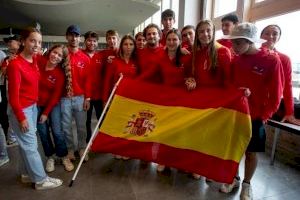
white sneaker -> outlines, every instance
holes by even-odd
[[[250,184],[243,182],[242,184],[242,188],[240,196],[240,200],[252,200],[253,198],[252,189]]]
[[[201,175],[194,173],[192,175],[194,179],[199,180],[201,177]]]
[[[206,178],[205,181],[208,183],[213,183],[214,181],[215,180],[211,179]]]
[[[6,158],[0,159],[0,167],[4,165],[9,162],[9,158],[8,157],[4,157]]]
[[[221,186],[220,191],[220,192],[224,193],[228,193],[232,192],[233,189],[239,187],[240,185],[240,181],[236,178],[234,178],[233,182],[230,184],[223,183]]]
[[[158,164],[157,167],[157,171],[160,172],[164,171],[165,167],[166,166]]]
[[[70,160],[70,159],[66,157],[62,159],[62,162],[66,171],[70,172],[71,171],[74,169],[74,165],[73,164]]]
[[[29,176],[24,174],[21,174],[21,182],[24,183],[32,183],[32,182]]]
[[[10,148],[8,147],[13,147],[18,145],[18,141],[17,143],[16,138],[15,140],[9,139],[7,142],[7,147]]]
[[[46,171],[49,172],[53,172],[55,169],[55,160],[54,159],[50,157],[47,161],[46,164]]]
[[[38,190],[42,190],[55,188],[62,185],[63,181],[59,179],[48,177],[44,180],[45,181],[35,183],[35,189]]]
[[[122,156],[122,160],[126,160],[124,161],[131,159],[128,157]]]

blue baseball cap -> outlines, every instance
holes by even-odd
[[[80,27],[77,25],[71,25],[67,28],[66,35],[70,33],[74,33],[75,34],[80,35]]]

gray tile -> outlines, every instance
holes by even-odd
[[[74,183],[73,187],[67,187],[70,181],[74,172],[66,172],[61,164],[56,165],[56,170],[49,175],[55,177],[59,177],[64,180],[64,185],[56,189],[44,191],[36,191],[32,189],[30,184],[22,184],[18,178],[18,167],[20,158],[18,153],[17,148],[9,148],[9,154],[11,161],[6,165],[0,168],[0,200],[5,199],[12,200],[16,199],[29,200],[35,199],[44,200],[53,200],[57,199],[62,200],[99,200],[154,200],[158,199],[169,200],[214,200],[216,199],[235,200],[239,199],[240,188],[236,189],[232,194],[223,194],[218,191],[220,186],[220,183],[207,183],[204,178],[197,180],[193,179],[189,174],[173,169],[161,174],[156,173],[156,164],[152,163],[148,163],[132,159],[127,161],[117,160],[110,154],[91,154],[89,162],[83,164]],[[299,199],[300,195],[299,187],[300,183],[300,172],[296,169],[278,162],[273,166],[269,166],[269,157],[264,154],[259,154],[259,162],[257,170],[252,182],[254,195],[254,199],[274,200],[281,199],[287,200],[292,199]],[[240,169],[241,178],[243,178],[243,162],[241,162]]]

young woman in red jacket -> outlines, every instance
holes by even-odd
[[[121,40],[120,45],[118,56],[109,64],[108,65],[105,78],[104,81],[104,94],[103,98],[104,102],[106,102],[114,85],[117,81],[119,78],[120,74],[123,74],[124,78],[135,78],[137,74],[136,55],[136,46],[135,41],[133,37],[129,35],[125,35]]]
[[[281,28],[277,25],[268,25],[262,30],[261,34],[261,38],[266,40],[266,42],[262,44],[262,48],[268,49],[269,50],[277,54],[278,54],[282,64],[283,74],[284,79],[283,90],[283,100],[284,110],[285,112],[282,121],[287,121],[287,122],[295,124],[300,125],[300,121],[294,118],[294,104],[292,90],[292,69],[291,62],[290,58],[286,55],[278,51],[275,47],[276,43],[279,41],[281,34]]]
[[[188,75],[188,73],[191,69],[191,64],[192,54],[186,54],[186,55],[181,52],[181,36],[180,32],[176,29],[171,29],[166,35],[166,48],[159,64],[159,68],[161,72],[162,76],[162,80],[163,84],[175,87],[185,87],[185,79]]]
[[[62,180],[49,177],[45,172],[38,148],[36,133],[37,115],[37,109],[36,105],[38,98],[38,88],[39,74],[36,57],[37,53],[40,52],[42,41],[42,36],[39,30],[35,28],[28,28],[21,33],[21,43],[20,52],[15,59],[10,62],[7,69],[8,81],[9,106],[8,113],[11,127],[16,135],[20,150],[22,160],[26,166],[23,169],[21,178],[22,182],[31,182],[35,183],[35,188],[39,190],[54,188],[62,185]]]
[[[129,35],[125,35],[121,40],[120,45],[118,56],[108,65],[104,82],[104,95],[103,99],[105,103],[106,103],[112,90],[114,85],[118,80],[121,74],[122,74],[124,78],[135,78],[137,74],[136,57],[136,46],[135,41],[133,37]],[[120,156],[116,155],[116,158],[120,159],[121,158],[125,160],[129,159],[127,158],[129,157]]]
[[[54,154],[58,157],[62,159],[62,163],[67,171],[72,171],[74,167],[71,161],[65,158],[68,152],[65,141],[64,135],[62,131],[61,124],[61,117],[60,100],[63,94],[65,84],[65,80],[63,68],[67,66],[69,61],[68,54],[68,50],[66,46],[62,45],[54,45],[49,51],[45,57],[43,57],[39,63],[39,69],[40,71],[38,99],[37,106],[38,104],[38,118],[37,129],[40,136],[45,155],[48,159],[46,163],[46,171],[51,172],[55,170],[55,161]],[[52,138],[50,135],[50,126],[51,128]],[[50,139],[53,138],[54,142]]]
[[[191,54],[184,55],[181,51],[181,36],[180,32],[176,29],[172,29],[166,33],[166,48],[159,64],[159,69],[162,76],[162,84],[167,85],[173,87],[185,88],[185,79],[188,75],[187,72],[190,71],[191,63]],[[158,164],[157,167],[157,171],[160,172],[164,171],[165,167],[164,165]]]
[[[192,74],[197,84],[197,87],[224,87],[229,85],[231,54],[229,49],[219,44],[215,40],[215,27],[211,20],[203,20],[198,23],[196,28],[194,45],[193,48],[192,71]]]
[[[229,49],[221,45],[215,41],[215,27],[211,20],[202,20],[196,25],[195,38],[193,48],[192,68],[190,74],[190,78],[186,79],[187,86],[190,85],[196,84],[196,87],[216,88],[222,87],[226,87],[230,85],[230,72],[231,58],[231,54]],[[200,175],[196,174],[192,174],[195,179],[199,179]]]

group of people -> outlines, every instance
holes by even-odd
[[[284,119],[292,123],[298,123],[293,114],[293,101],[291,81],[291,64],[289,58],[275,49],[275,45],[279,40],[281,33],[280,27],[276,25],[270,25],[263,29],[259,40],[255,25],[251,23],[238,23],[238,17],[232,14],[225,16],[222,20],[223,39],[215,40],[215,27],[211,20],[201,20],[196,27],[189,25],[179,30],[173,28],[175,21],[175,13],[169,9],[162,13],[163,31],[155,24],[149,24],[143,31],[136,34],[135,38],[130,35],[123,36],[119,43],[119,34],[114,29],[106,32],[107,49],[98,51],[98,34],[92,30],[84,34],[85,49],[80,49],[80,38],[81,34],[79,26],[73,24],[67,28],[66,35],[67,45],[54,45],[45,55],[41,54],[42,35],[39,29],[33,28],[26,29],[21,33],[20,46],[18,51],[2,69],[8,80],[8,112],[9,124],[17,138],[24,166],[21,178],[23,182],[34,182],[36,189],[45,189],[52,188],[62,185],[62,180],[49,177],[45,172],[41,157],[37,150],[36,128],[41,139],[44,152],[47,158],[46,167],[47,172],[55,171],[55,156],[61,159],[66,171],[72,171],[74,167],[72,161],[76,159],[75,151],[82,157],[87,144],[91,137],[91,119],[94,108],[98,119],[114,85],[121,74],[128,78],[192,90],[202,87],[212,88],[216,87],[225,88],[234,87],[243,90],[248,99],[252,124],[252,137],[246,152],[244,179],[242,185],[241,199],[252,199],[252,194],[250,182],[255,171],[257,163],[256,152],[262,152],[265,148],[265,138],[264,123],[277,111],[282,95],[286,111]],[[231,184],[222,184],[220,191],[226,193],[230,192],[241,184],[238,173]],[[78,144],[74,142],[72,127],[72,118],[75,119]],[[163,171],[166,167],[158,164],[157,171]],[[261,48],[257,48],[255,43],[262,43]],[[88,154],[83,160],[88,161]],[[194,174],[195,179],[200,175]]]

